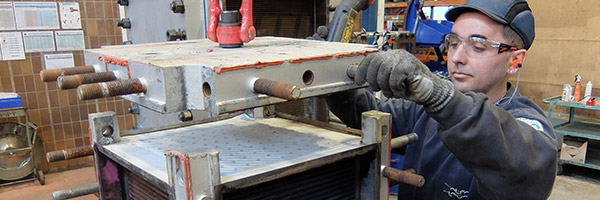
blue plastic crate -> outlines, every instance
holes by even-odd
[[[0,109],[13,108],[15,108],[22,107],[22,103],[21,98],[19,95],[18,97],[4,98],[0,98]]]

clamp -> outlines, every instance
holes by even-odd
[[[252,14],[252,0],[243,0],[239,12],[234,10],[232,11],[222,11],[218,0],[210,0],[209,4],[210,8],[209,17],[209,23],[207,31],[207,37],[211,40],[220,44],[221,47],[230,48],[241,47],[245,43],[249,42],[255,38],[256,34],[256,30],[253,25]],[[240,13],[242,16],[242,22],[240,23],[238,19]],[[220,15],[221,21],[218,20]]]

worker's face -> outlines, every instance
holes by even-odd
[[[465,42],[448,49],[448,70],[450,78],[458,90],[464,92],[470,91],[486,93],[489,97],[491,92],[504,94],[506,86],[508,63],[508,52],[497,54],[497,48],[485,50],[494,52],[481,53],[481,48],[469,46],[471,43]],[[502,25],[494,21],[488,17],[478,12],[469,12],[460,15],[456,20],[452,28],[452,34],[466,40],[471,37],[476,37],[502,43],[507,43],[502,35]]]

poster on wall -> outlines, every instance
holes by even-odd
[[[73,31],[55,31],[56,47],[58,51],[78,50],[82,50],[85,49],[83,30],[75,30]]]
[[[13,6],[12,2],[2,1],[0,1],[0,30],[16,30],[16,26],[14,17]]]
[[[80,13],[79,4],[78,2],[66,2],[64,3],[59,3],[60,11],[60,19],[61,27],[64,29],[81,29],[81,17]]]
[[[51,31],[41,31],[37,32],[23,32],[23,38],[25,50],[25,52],[29,53],[30,52],[42,52],[55,51],[54,38],[53,32]]]
[[[56,2],[13,2],[14,9],[15,15],[16,26],[18,30],[28,30],[51,29],[59,29],[58,11]]]
[[[0,32],[0,54],[1,60],[24,60],[25,58],[25,54],[24,50],[22,37],[20,32]]]
[[[47,69],[65,68],[70,67],[74,67],[74,61],[73,54],[71,53],[64,53],[60,54],[47,54],[43,55],[44,61],[44,68]]]

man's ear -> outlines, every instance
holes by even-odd
[[[512,74],[510,75],[517,73],[520,69],[526,58],[527,52],[525,49],[522,49],[514,51],[511,54],[509,62],[511,63],[507,70],[507,73]]]

